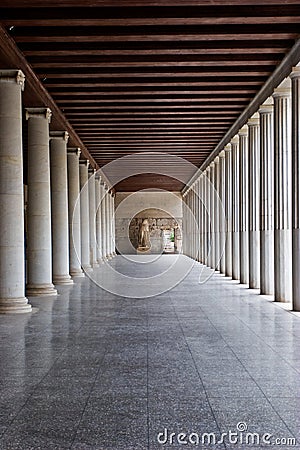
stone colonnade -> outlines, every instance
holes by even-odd
[[[252,288],[259,289],[261,294],[272,295],[276,302],[292,302],[294,311],[300,311],[300,155],[300,67],[297,66],[247,122],[183,194],[184,211],[190,210],[190,214],[195,218],[192,225],[183,220],[184,254],[195,259],[199,251],[200,262]],[[195,247],[196,243],[195,234],[200,236],[199,249]]]
[[[89,161],[80,158],[80,148],[68,147],[68,133],[64,130],[49,130],[51,119],[51,112],[47,107],[26,108],[26,115],[28,131],[27,157],[28,163],[27,202],[25,210],[23,171],[22,94],[25,84],[25,77],[21,70],[0,70],[0,208],[1,212],[0,233],[0,313],[14,313],[31,312],[31,307],[26,296],[42,296],[57,295],[55,285],[68,285],[74,283],[73,279],[84,276],[84,271],[92,270],[115,255],[114,238],[114,194],[101,178],[100,172],[95,174],[94,168],[88,173]]]

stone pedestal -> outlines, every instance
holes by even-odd
[[[0,228],[0,313],[23,313],[30,312],[31,308],[25,296],[24,249],[24,213],[23,180],[22,139],[22,115],[21,92],[24,87],[25,75],[19,70],[0,70],[0,209],[1,213]]]
[[[49,143],[49,126],[51,115],[51,111],[46,108],[28,108],[26,111],[26,117],[28,121],[28,194],[27,217],[27,281],[26,292],[28,296],[43,296],[56,295],[57,293],[52,283],[52,250],[51,227],[50,172]]]
[[[80,216],[81,238],[81,264],[82,268],[86,271],[92,270],[90,263],[90,253],[89,230],[89,199],[88,188],[89,190],[88,181],[88,171],[89,161],[80,161],[79,167],[80,179]]]
[[[269,97],[259,109],[260,119],[260,209],[259,207],[260,218],[260,293],[267,295],[274,295],[274,214],[273,210],[274,206],[274,127],[273,101],[273,97]]]
[[[55,131],[50,133],[50,146],[51,180],[51,193],[52,215],[52,256],[53,278],[53,284],[65,285],[74,284],[69,274],[69,234],[68,211],[68,196],[67,173],[67,149],[68,133],[61,131]]]
[[[73,277],[85,277],[81,267],[81,242],[80,219],[80,198],[79,194],[80,190],[79,171],[79,163],[80,149],[76,147],[72,148],[68,147],[67,152],[68,185],[68,210],[69,232],[69,257],[70,275]]]

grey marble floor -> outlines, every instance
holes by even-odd
[[[206,284],[198,285],[200,264],[196,264],[188,276],[173,289],[151,298],[129,298],[113,295],[101,289],[88,279],[77,279],[74,286],[60,288],[58,298],[30,298],[31,304],[38,309],[33,314],[0,316],[0,379],[0,450],[58,449],[95,450],[129,450],[199,448],[233,449],[272,448],[283,449],[300,448],[299,441],[294,445],[290,438],[300,438],[300,319],[250,290],[216,273]],[[120,256],[110,263],[118,270],[137,276],[150,272],[146,265],[131,264]],[[170,255],[161,259],[162,268]]]

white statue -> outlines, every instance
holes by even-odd
[[[150,235],[149,223],[147,219],[144,219],[140,227],[139,233],[138,244],[138,250],[142,251],[146,251],[150,249],[151,248]]]

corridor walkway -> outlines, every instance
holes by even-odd
[[[300,421],[300,318],[217,273],[204,285],[198,285],[199,264],[195,264],[188,277],[173,289],[155,297],[134,299],[117,296],[106,292],[87,279],[77,279],[74,286],[59,287],[59,297],[29,299],[37,310],[32,314],[0,316],[1,361],[0,450],[58,449],[95,450],[119,450],[201,448],[275,448],[279,449],[300,448],[300,444],[285,445],[285,439],[300,437],[299,429]],[[216,433],[205,438],[218,441],[222,432],[237,431],[237,425],[243,442],[235,445],[225,437],[225,444],[201,445],[202,433]],[[243,430],[247,427],[249,432],[273,435],[268,438],[271,443],[245,444]],[[119,256],[109,263],[128,272],[128,261]],[[178,433],[186,433],[187,437],[179,436],[179,440],[191,440],[186,444],[178,442]],[[161,257],[159,265],[172,256]],[[147,263],[139,271],[147,271]],[[283,440],[275,446],[275,438]]]

